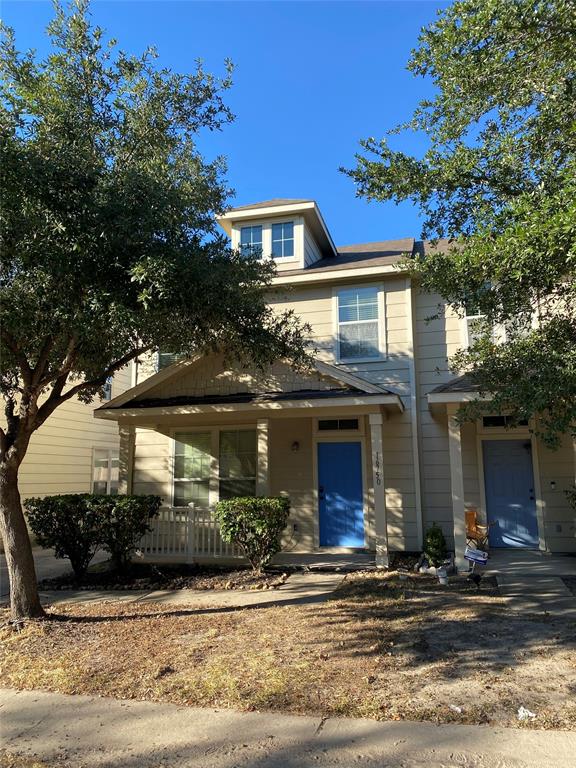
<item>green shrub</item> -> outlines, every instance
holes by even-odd
[[[238,545],[246,556],[255,571],[261,571],[281,548],[280,540],[282,531],[286,526],[290,509],[290,500],[286,497],[238,497],[218,502],[215,509],[215,515],[220,527],[221,534],[224,541]]]
[[[161,497],[152,495],[121,495],[117,496],[105,496],[95,497],[94,506],[99,510],[102,519],[101,532],[102,548],[110,553],[113,567],[120,571],[124,571],[127,567],[133,553],[144,534],[151,530],[149,524],[150,520],[157,516],[161,502]]]
[[[424,553],[431,565],[438,567],[443,563],[447,556],[447,548],[445,538],[442,529],[434,522],[432,527],[427,530],[424,539]]]
[[[101,530],[99,512],[94,508],[86,504],[88,494],[68,494],[26,499],[24,505],[30,527],[39,545],[45,548],[54,548],[56,558],[68,558],[78,580],[83,577],[89,564],[101,543]]]
[[[30,527],[41,547],[54,549],[57,558],[69,558],[76,577],[81,580],[97,550],[102,548],[110,553],[113,566],[120,570],[125,569],[138,542],[149,529],[149,521],[158,514],[161,501],[159,496],[79,494],[70,494],[27,499],[24,503]]]

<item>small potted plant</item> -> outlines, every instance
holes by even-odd
[[[447,571],[444,566],[447,556],[447,552],[446,541],[442,530],[435,522],[426,532],[424,543],[424,555],[430,564],[436,568],[436,573],[441,584],[447,584]]]

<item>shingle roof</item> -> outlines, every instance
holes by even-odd
[[[342,269],[353,269],[357,267],[367,267],[388,266],[399,262],[407,256],[411,256],[414,246],[414,238],[399,239],[341,246],[337,248],[337,256],[321,259],[305,269],[291,270],[285,270],[280,274],[284,275],[317,273]]]
[[[458,393],[475,392],[480,391],[480,387],[476,384],[466,375],[462,375],[438,386],[432,390],[429,394],[452,393]]]
[[[307,203],[313,203],[314,201],[310,199],[293,199],[275,198],[269,200],[233,207],[230,211],[237,211],[254,209],[258,209],[276,206],[283,206]]]
[[[383,389],[380,393],[368,393],[354,387],[347,387],[324,390],[302,390],[287,392],[274,392],[256,393],[246,392],[223,395],[192,396],[187,395],[163,398],[146,398],[132,400],[115,407],[120,408],[145,408],[196,405],[206,405],[229,404],[260,402],[270,402],[296,400],[319,399],[334,397],[345,397],[354,396],[369,397],[395,394],[389,390]],[[107,410],[106,405],[99,408],[102,410]]]

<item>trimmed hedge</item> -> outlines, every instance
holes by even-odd
[[[128,564],[131,556],[142,536],[149,530],[149,521],[157,515],[161,502],[159,496],[129,495],[69,494],[26,499],[24,503],[30,527],[41,547],[54,549],[56,557],[69,559],[77,579],[83,577],[91,560],[100,548],[109,552],[115,569],[124,570]]]
[[[281,534],[287,524],[290,508],[290,500],[286,497],[238,497],[216,503],[215,516],[219,524],[222,537],[225,541],[239,546],[251,564],[254,571],[261,571],[270,561],[275,554],[281,550]]]

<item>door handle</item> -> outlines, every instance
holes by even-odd
[[[318,490],[319,490],[319,498],[320,500],[324,500],[324,487],[322,486],[320,486]]]
[[[532,489],[531,487],[529,490],[529,496],[530,500],[535,500],[534,491],[533,487]]]

